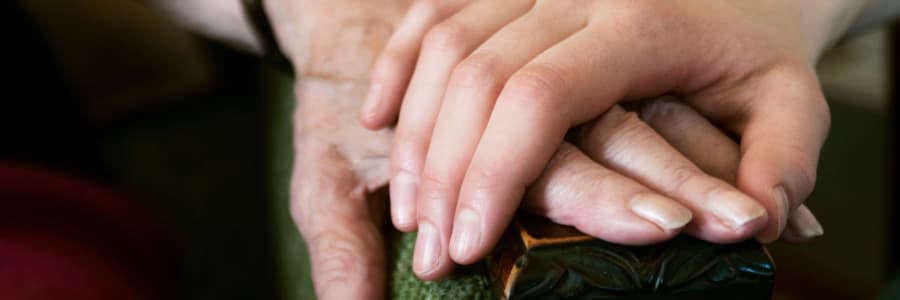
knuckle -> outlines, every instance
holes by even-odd
[[[412,175],[420,174],[421,166],[425,156],[425,152],[427,148],[426,139],[424,138],[425,134],[416,129],[410,128],[405,128],[409,126],[403,126],[403,128],[398,127],[395,145],[391,155],[391,171],[393,175],[399,172],[407,172]],[[423,126],[414,126],[420,128]]]
[[[425,8],[429,8],[429,9],[438,7],[441,1],[437,0],[416,0],[413,5],[413,8],[421,9]]]
[[[561,95],[560,91],[566,90],[566,83],[562,74],[557,67],[552,66],[545,64],[536,64],[522,69],[511,77],[505,89],[514,95],[514,99],[518,99],[518,101],[525,101],[527,105],[536,105],[540,106],[553,105],[556,97]]]
[[[422,128],[420,120],[401,120],[401,122],[396,130],[395,137],[397,141],[397,146],[403,148],[417,148],[424,144],[427,139],[427,135]]]
[[[467,88],[486,85],[495,85],[499,78],[498,67],[500,65],[498,56],[491,54],[476,54],[462,61],[454,70],[450,82],[449,86]]]
[[[423,15],[435,15],[442,7],[444,0],[417,0],[410,6],[410,14]]]
[[[688,184],[701,180],[707,177],[701,170],[691,165],[683,165],[679,164],[679,165],[671,167],[668,172],[670,173],[670,180],[664,185],[664,189],[668,193],[674,194],[678,192],[686,189]]]
[[[354,248],[349,242],[331,237],[326,238],[316,238],[312,244],[314,248],[312,252],[316,253],[313,261],[318,279],[325,282],[345,282],[351,275],[350,270],[356,269],[354,265],[355,257],[358,254],[356,250],[362,250]]]
[[[668,97],[663,97],[644,102],[646,103],[638,108],[639,118],[649,123],[672,124],[681,120],[679,112],[684,104],[679,103],[675,100]]]
[[[628,20],[636,20],[634,21],[646,20],[646,17],[651,17],[653,11],[658,4],[650,3],[655,1],[649,1],[639,0],[637,1],[628,1],[623,3],[622,10],[623,13],[621,15]]]
[[[443,14],[457,10],[462,5],[466,4],[469,0],[417,0],[411,4],[408,14],[414,15],[429,16],[433,18],[437,18]]]
[[[517,186],[521,186],[522,191],[526,186],[518,181],[518,178],[507,176],[503,176],[500,171],[489,166],[481,165],[473,165],[467,171],[465,175],[465,179],[469,184],[469,181],[476,192],[492,196],[490,198],[496,195],[495,191],[502,190],[501,187],[507,184]]]
[[[602,130],[603,128],[593,128],[588,135],[583,138],[587,139],[591,139],[595,133],[600,134],[604,141],[605,151],[602,152],[605,159],[618,164],[628,164],[634,156],[634,148],[642,145],[651,144],[653,140],[657,138],[655,132],[647,125],[640,120],[636,113],[632,112],[628,112],[620,116],[616,117],[615,124],[609,128],[609,132],[597,132],[598,129]]]
[[[551,167],[564,166],[574,166],[571,162],[580,161],[582,160],[583,153],[579,149],[572,145],[566,142],[564,142],[554,153],[548,165],[548,170],[550,166]],[[564,164],[568,162],[570,164]]]
[[[311,257],[313,276],[316,293],[322,295],[345,294],[339,291],[332,291],[331,289],[358,281],[365,273],[359,271],[381,268],[377,260],[366,259],[362,253],[369,251],[364,244],[359,242],[360,237],[341,230],[324,231],[307,238]]]
[[[638,0],[634,1],[625,1],[617,2],[617,6],[614,13],[611,17],[618,30],[623,31],[630,35],[645,37],[648,34],[658,33],[663,25],[666,9],[662,6],[669,6],[662,2],[649,0]]]
[[[633,112],[626,112],[619,116],[616,121],[616,125],[613,127],[613,131],[621,134],[635,135],[634,134],[646,135],[651,132],[649,128],[640,118],[637,113]]]
[[[338,226],[317,226],[301,234],[308,245],[312,263],[316,269],[316,275],[329,274],[333,276],[349,277],[353,275],[352,270],[366,270],[372,267],[378,267],[382,262],[377,256],[361,255],[365,253],[377,254],[380,250],[372,247],[383,242],[378,228],[368,220],[348,217],[336,217],[328,219],[330,223]]]
[[[468,47],[467,34],[467,30],[463,24],[448,22],[444,22],[431,29],[426,35],[423,41],[423,51],[446,56],[448,55],[458,57],[462,56]]]
[[[413,60],[413,54],[406,49],[397,48],[389,46],[383,50],[373,70],[372,74],[373,80],[380,81],[397,76],[404,68],[398,67],[407,64]]]
[[[410,158],[403,157],[405,158],[397,159],[393,160],[391,167],[391,175],[395,176],[398,174],[403,173],[410,176],[416,176],[420,173],[417,167],[419,164],[417,160]]]
[[[444,172],[437,172],[432,168],[422,173],[422,191],[424,196],[428,199],[444,199],[447,194],[451,189],[451,183],[448,176],[445,176]]]

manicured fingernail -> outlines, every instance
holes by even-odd
[[[413,225],[415,210],[414,206],[416,198],[416,194],[418,179],[407,172],[401,171],[396,174],[392,179],[390,183],[390,193],[391,201],[395,226],[399,227],[408,228]]]
[[[639,216],[654,223],[665,231],[676,230],[684,227],[692,219],[692,214],[690,210],[676,203],[672,200],[655,194],[640,194],[631,199],[629,206],[632,211]]]
[[[380,105],[384,101],[381,101],[381,97],[382,87],[381,83],[373,83],[370,87],[366,98],[363,105],[363,114],[365,117],[370,118],[378,113]]]
[[[806,239],[810,239],[824,235],[824,229],[812,213],[805,205],[801,205],[792,213],[790,225],[792,231],[801,237]]]
[[[425,222],[421,222],[418,226],[418,233],[415,246],[413,262],[413,270],[418,274],[428,274],[432,272],[437,268],[441,251],[440,237],[438,231],[431,223]]]
[[[470,209],[466,208],[461,210],[457,216],[454,223],[453,232],[451,236],[451,255],[459,262],[468,262],[471,257],[474,253],[475,249],[480,242],[481,236],[481,223],[479,215]]]
[[[782,186],[777,186],[773,191],[773,197],[778,210],[778,216],[776,216],[778,219],[778,236],[782,233],[786,225],[789,212],[790,212],[790,202],[786,193]]]
[[[765,216],[766,212],[764,208],[754,200],[736,191],[724,190],[719,190],[710,193],[709,205],[710,209],[717,218],[726,225],[734,229],[738,229],[749,222],[756,220]]]

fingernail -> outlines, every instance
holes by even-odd
[[[778,219],[778,236],[782,233],[786,225],[789,212],[790,212],[790,202],[786,193],[782,186],[777,186],[773,191],[773,197],[778,210],[778,216],[776,216]]]
[[[413,265],[414,272],[418,274],[428,274],[434,271],[437,267],[441,253],[441,246],[439,234],[436,228],[430,222],[421,222],[418,226],[418,233],[415,246]]]
[[[418,179],[407,172],[401,171],[396,174],[392,179],[390,183],[390,189],[391,205],[395,205],[394,211],[395,213],[394,218],[395,226],[400,227],[408,227],[413,225],[415,209],[413,208],[416,198],[417,183]]]
[[[749,222],[756,220],[765,216],[766,212],[764,208],[754,200],[736,191],[724,190],[718,190],[710,194],[709,205],[710,209],[717,218],[726,225],[734,229],[738,229]]]
[[[810,239],[824,235],[824,229],[812,213],[805,205],[801,205],[795,210],[791,216],[792,222],[790,222],[791,230],[803,238]]]
[[[692,216],[691,211],[676,203],[672,200],[655,194],[640,194],[631,199],[629,206],[632,211],[639,216],[655,224],[665,231],[676,230],[684,227],[691,220]]]
[[[363,105],[363,115],[368,118],[370,118],[378,113],[379,106],[384,101],[381,101],[381,95],[382,87],[381,83],[373,83],[370,87],[366,98]]]
[[[454,223],[453,232],[451,239],[451,255],[459,262],[467,262],[474,253],[475,249],[480,242],[482,229],[479,215],[470,209],[466,208],[461,210]]]

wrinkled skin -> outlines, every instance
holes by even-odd
[[[367,74],[377,55],[405,10],[404,1],[393,1],[387,4],[360,1],[266,1],[268,12],[283,50],[292,61],[297,75],[295,89],[297,104],[294,119],[295,166],[291,183],[291,213],[309,249],[316,292],[320,299],[349,299],[380,298],[385,292],[385,252],[381,231],[385,213],[386,199],[372,192],[388,183],[389,157],[392,134],[390,130],[371,132],[358,125],[358,112],[366,91]]]

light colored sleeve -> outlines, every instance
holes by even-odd
[[[156,8],[181,26],[196,33],[218,40],[242,50],[259,54],[262,53],[262,47],[244,13],[240,0],[145,0],[145,2]]]

